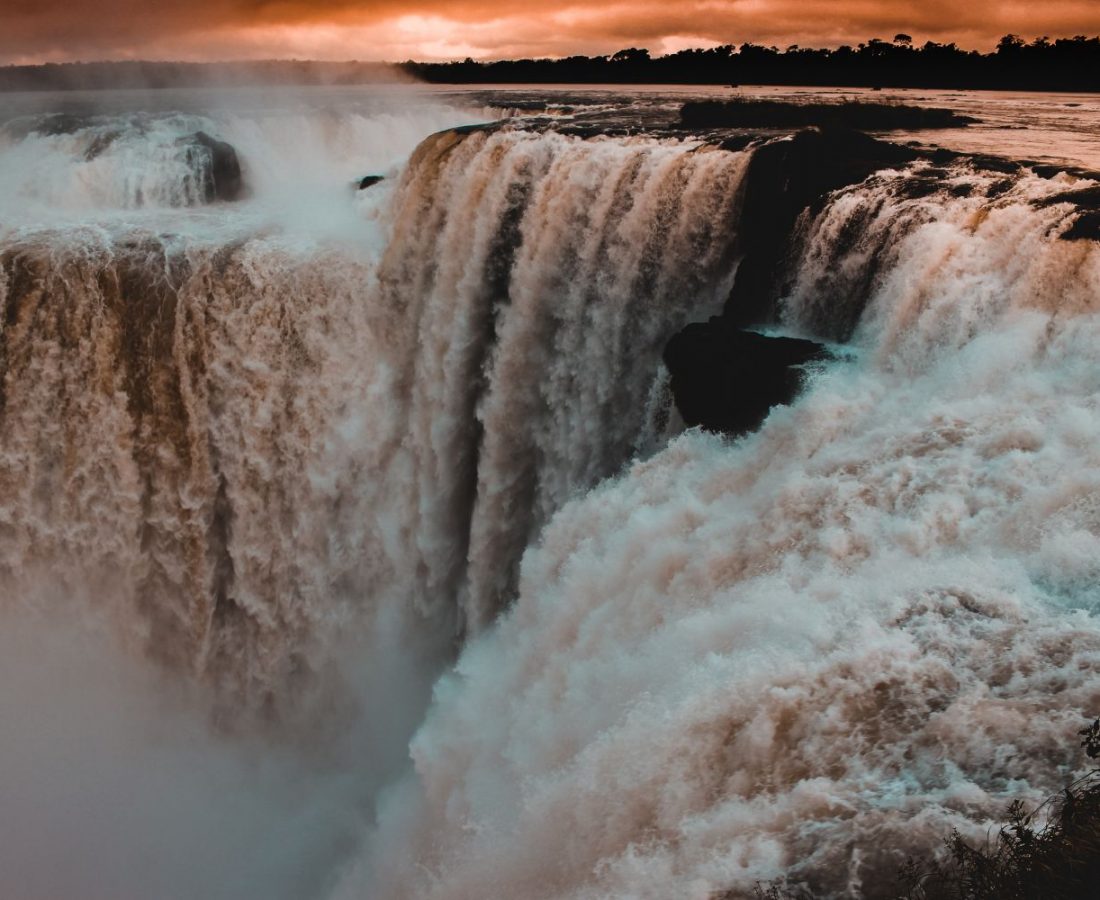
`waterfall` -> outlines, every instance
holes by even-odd
[[[556,509],[640,453],[653,451],[675,428],[659,360],[664,341],[687,321],[716,311],[729,288],[742,155],[676,143],[587,141],[518,131],[458,133],[447,130],[422,144],[393,192],[381,251],[361,256],[314,241],[244,234],[225,242],[193,233],[155,234],[136,226],[72,226],[19,233],[2,248],[3,465],[8,527],[0,538],[1,575],[14,593],[29,598],[44,579],[61,592],[110,597],[127,632],[164,660],[263,694],[322,666],[330,634],[386,605],[406,608],[441,626],[480,628],[511,601],[520,555]]]
[[[1074,735],[1100,698],[1097,572],[1100,412],[1100,246],[1061,238],[1077,214],[1043,199],[1088,182],[1021,175],[1010,182],[962,162],[923,191],[924,166],[889,172],[833,195],[821,211],[800,221],[790,292],[780,302],[780,326],[819,337],[854,336],[842,359],[816,372],[796,405],[773,413],[759,432],[733,442],[693,431],[560,509],[524,556],[517,601],[492,632],[469,647],[435,691],[435,702],[412,744],[415,774],[382,805],[379,824],[337,896],[397,898],[567,898],[748,896],[756,883],[783,875],[825,896],[895,897],[896,875],[907,856],[933,847],[953,828],[980,843],[1013,798],[1039,801],[1081,767]]]
[[[416,537],[428,586],[448,584],[459,592],[465,621],[478,629],[510,602],[521,553],[557,508],[614,472],[632,456],[656,447],[668,432],[668,417],[649,415],[644,400],[662,387],[662,346],[677,329],[720,308],[734,271],[735,211],[744,155],[645,141],[623,143],[511,132],[439,135],[422,145],[410,166],[395,212],[395,233],[378,270],[385,301],[401,309],[400,336],[391,337],[410,361],[408,411],[420,522]]]
[[[0,712],[31,723],[0,756],[22,832],[57,834],[53,867],[13,839],[0,858],[25,895],[144,896],[323,896],[396,900],[736,897],[783,873],[825,895],[889,896],[904,856],[934,847],[951,828],[980,839],[1012,798],[1040,799],[1077,768],[1071,737],[1100,699],[1097,569],[1100,547],[1100,244],[1072,237],[1081,212],[1061,196],[1094,183],[969,160],[902,159],[805,207],[781,252],[756,264],[746,284],[775,290],[746,298],[734,280],[766,225],[745,213],[759,147],[734,152],[685,138],[569,136],[430,104],[409,109],[178,112],[15,120],[0,128],[0,608]],[[746,436],[683,429],[661,354],[687,324],[736,318],[740,301],[762,311],[762,331],[825,341],[832,355],[804,369],[802,394]],[[233,201],[208,190],[220,143],[239,154],[241,189]],[[130,818],[99,833],[106,801],[136,785]],[[75,773],[42,804],[38,760]],[[142,865],[80,847],[144,847]]]

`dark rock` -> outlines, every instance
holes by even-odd
[[[746,149],[759,139],[759,135],[750,133],[732,136],[725,139],[717,145],[720,149],[732,152],[738,152]]]
[[[497,130],[500,124],[499,122],[489,122],[485,123],[478,123],[460,126],[455,127],[447,130],[459,135],[465,135],[483,132],[491,132]]]
[[[121,135],[121,131],[115,130],[102,132],[96,135],[85,151],[84,156],[85,161],[91,161],[95,159],[107,150]]]
[[[799,388],[802,363],[828,357],[822,345],[809,341],[764,337],[746,328],[776,321],[777,300],[791,291],[791,260],[795,258],[807,219],[821,212],[833,192],[860,183],[882,169],[902,167],[919,159],[933,164],[898,181],[896,191],[901,197],[968,196],[976,189],[971,183],[954,181],[959,166],[1004,175],[990,186],[990,197],[1011,189],[1022,164],[996,156],[965,154],[944,149],[923,149],[886,142],[849,129],[826,128],[802,130],[789,138],[776,139],[755,148],[744,178],[737,248],[741,258],[722,316],[687,326],[666,344],[665,361],[671,374],[675,402],[686,423],[734,435],[755,428],[774,404],[789,402]],[[820,332],[835,340],[847,340],[872,290],[886,243],[864,246],[865,268],[860,278],[846,280],[844,298],[821,297],[831,313],[820,322]],[[1100,187],[1050,197],[1041,203],[1072,202],[1081,212],[1062,237],[1069,239],[1100,239]],[[866,233],[857,214],[836,239],[835,256],[840,259]],[[864,218],[877,212],[869,205]]]
[[[669,341],[664,352],[664,361],[671,374],[671,385],[676,404],[686,424],[730,435],[742,434],[756,429],[774,406],[788,404],[797,394],[802,384],[804,372],[800,367],[811,361],[827,359],[828,354],[823,345],[807,340],[767,336],[734,328],[716,316],[707,323],[691,323]]]
[[[1064,173],[1078,178],[1094,180],[1100,180],[1100,172],[1077,166],[1062,164],[1047,164],[1034,162],[1024,163],[1029,166],[1037,176],[1050,180]]]
[[[794,103],[785,101],[740,99],[728,101],[709,100],[688,102],[682,106],[680,116],[681,124],[690,128],[800,128],[811,127],[848,128],[873,131],[931,129],[962,127],[979,121],[947,109],[878,102]]]
[[[179,140],[187,146],[188,161],[202,172],[204,198],[206,202],[237,200],[242,191],[243,185],[240,163],[235,148],[229,143],[215,139],[205,132],[200,131]]]
[[[931,196],[941,191],[945,187],[942,179],[943,173],[939,170],[924,170],[899,183],[895,192],[897,196],[908,199],[920,199]]]
[[[844,128],[800,131],[791,138],[772,141],[754,150],[745,177],[740,220],[743,224],[738,246],[742,256],[724,313],[706,323],[689,324],[666,344],[664,359],[671,374],[674,399],[685,423],[728,434],[739,434],[756,428],[774,405],[787,403],[797,394],[802,378],[801,364],[828,356],[823,346],[812,341],[765,337],[745,327],[774,319],[774,301],[788,289],[784,282],[786,262],[792,253],[796,224],[805,211],[819,212],[833,191],[858,183],[883,168],[902,166],[928,154]]]
[[[33,127],[33,131],[44,136],[52,136],[73,134],[92,125],[94,120],[90,116],[68,113],[53,113],[41,117]]]
[[[1082,212],[1071,226],[1059,236],[1064,240],[1085,240],[1100,241],[1100,211]]]
[[[988,154],[969,154],[964,157],[961,153],[960,156],[969,160],[975,169],[989,171],[1009,175],[1015,175],[1020,173],[1023,167],[1019,162],[1006,158]]]
[[[1079,208],[1100,210],[1100,185],[1086,188],[1060,192],[1036,201],[1036,205],[1042,208],[1063,203],[1069,203]]]
[[[357,183],[357,190],[363,190],[373,186],[383,181],[385,176],[375,175],[367,175],[359,180]]]
[[[1072,204],[1078,212],[1078,216],[1068,229],[1059,235],[1062,240],[1100,240],[1100,185],[1087,188],[1062,192],[1034,202],[1037,207],[1047,207],[1059,204]]]

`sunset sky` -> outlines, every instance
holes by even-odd
[[[920,41],[955,41],[966,47],[990,50],[999,36],[1009,32],[1056,37],[1100,33],[1100,0],[803,0],[523,0],[322,0],[0,0],[0,63],[106,59],[230,59],[286,57],[329,59],[484,58],[608,53],[627,46],[642,46],[657,54],[687,47],[751,41],[785,47],[791,44],[834,46],[905,31]]]

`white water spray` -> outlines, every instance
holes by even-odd
[[[823,320],[814,290],[868,262],[868,248],[890,241],[857,334],[856,358],[819,373],[795,407],[774,412],[760,432],[732,443],[695,432],[560,511],[524,558],[518,602],[496,628],[467,648],[454,672],[437,685],[433,707],[412,745],[416,773],[388,796],[365,856],[337,896],[389,898],[640,898],[748,896],[757,882],[785,874],[827,896],[890,897],[905,856],[934,847],[953,826],[979,840],[1014,798],[1041,799],[1077,768],[1074,733],[1100,702],[1100,641],[1095,590],[1100,444],[1100,247],[1056,239],[1067,223],[1065,207],[1036,210],[1029,201],[1067,186],[1027,178],[999,199],[897,201],[898,174],[842,194],[823,212],[808,242],[786,318],[803,329]],[[836,231],[858,211],[863,235],[841,260],[825,253]]]
[[[262,740],[295,758],[274,768],[286,795],[261,779],[231,796],[244,829],[285,816],[290,834],[235,842],[251,880],[275,896],[326,895],[355,834],[366,842],[335,890],[340,898],[734,897],[785,871],[827,893],[881,896],[903,853],[933,846],[950,826],[980,834],[1011,796],[1040,797],[1074,767],[1067,737],[1100,702],[1095,577],[1100,487],[1097,244],[1057,240],[1074,213],[1031,203],[1076,184],[1023,177],[994,193],[992,177],[958,168],[956,193],[911,198],[904,173],[885,173],[838,195],[804,229],[783,327],[832,340],[854,334],[851,358],[825,367],[794,406],[773,412],[760,433],[733,442],[680,430],[659,356],[681,326],[719,311],[733,278],[746,154],[648,138],[584,140],[507,128],[427,132],[484,117],[432,109],[366,117],[162,116],[115,137],[89,161],[88,149],[109,122],[57,134],[6,132],[0,151],[0,210],[23,210],[0,234],[0,599],[40,630],[106,631],[125,648],[126,662],[58,683],[107,684],[90,705],[112,722],[114,697],[130,698],[119,728],[104,729],[75,714],[11,743],[0,773],[24,773],[51,740],[88,747],[88,773],[71,794],[97,811],[117,793],[83,788],[128,783],[113,730],[140,744],[168,682],[188,683],[166,745],[213,713],[222,731],[148,776],[155,795],[187,771],[205,773],[188,795],[235,782]],[[208,858],[209,884],[172,864],[173,835],[218,832],[191,804],[172,802],[161,817],[152,804],[107,835],[113,847],[163,831],[150,867],[115,866],[97,883],[94,857],[73,851],[99,814],[54,832],[63,872],[22,851],[4,863],[11,883],[53,895],[95,882],[113,895],[220,896],[233,865]],[[237,205],[199,203],[172,147],[198,127],[238,148],[249,196]],[[466,643],[411,744],[415,771],[401,771],[408,741],[460,638]],[[30,788],[12,794],[27,818],[46,787],[17,774]],[[162,664],[151,687],[127,694],[151,656]],[[317,801],[302,821],[285,811],[301,796]],[[5,685],[19,685],[23,656],[13,652]],[[349,185],[364,173],[389,176],[364,192]],[[24,711],[36,688],[0,697]],[[164,743],[149,743],[135,758],[163,760]],[[48,656],[50,671],[70,671],[64,650]]]

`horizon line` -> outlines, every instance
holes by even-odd
[[[334,59],[291,57],[268,57],[202,60],[190,59],[122,58],[80,59],[57,61],[0,63],[0,69],[28,69],[54,67],[92,65],[189,65],[193,66],[248,65],[279,63],[302,63],[328,65],[359,65],[400,66],[409,64],[428,65],[445,65],[469,63],[486,64],[527,61],[542,61],[551,62],[576,58],[597,59],[610,59],[616,53],[632,49],[651,52],[649,48],[634,45],[606,53],[591,55],[581,53],[561,56],[495,57],[453,57],[429,59],[380,60],[368,59]],[[650,59],[662,59],[693,51],[709,51],[723,47],[732,47],[738,54],[743,47],[761,47],[785,54],[793,50],[834,52],[844,47],[854,50],[876,42],[892,46],[900,44],[918,50],[926,46],[953,47],[962,52],[995,53],[1000,42],[1008,37],[1020,38],[1027,46],[1044,39],[1050,42],[1100,39],[1100,35],[1079,34],[1068,36],[1037,35],[1028,40],[1013,32],[1005,33],[989,50],[960,46],[956,41],[940,42],[929,39],[919,44],[911,36],[909,42],[898,42],[897,37],[905,33],[899,32],[893,40],[871,37],[856,44],[843,43],[832,46],[813,46],[794,44],[781,48],[774,44],[754,43],[750,41],[684,48],[680,50],[654,56]]]

